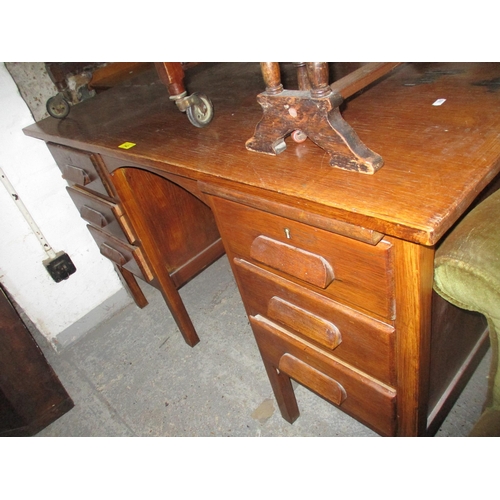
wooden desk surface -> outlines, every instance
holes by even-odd
[[[70,115],[62,121],[49,118],[26,128],[27,135],[123,159],[198,180],[239,183],[243,190],[265,190],[267,196],[277,201],[424,245],[434,245],[500,170],[500,64],[459,63],[405,64],[374,85],[349,99],[342,109],[343,116],[367,146],[385,159],[385,166],[372,176],[329,167],[327,154],[309,140],[300,145],[287,138],[287,149],[277,157],[246,151],[245,141],[251,137],[262,113],[255,96],[265,90],[258,63],[218,63],[200,65],[187,72],[189,91],[206,93],[214,103],[215,116],[208,128],[195,128],[169,99],[168,92],[152,71],[72,108]],[[134,142],[136,146],[126,151],[117,147],[124,142]],[[439,99],[447,99],[440,107],[432,104]]]

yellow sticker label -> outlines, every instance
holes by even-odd
[[[129,149],[135,146],[136,146],[136,144],[131,142],[125,142],[117,147],[124,149]]]

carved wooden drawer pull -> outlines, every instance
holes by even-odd
[[[342,342],[341,334],[338,328],[332,323],[308,311],[286,301],[274,295],[270,300],[268,306],[268,314],[269,318],[280,322],[292,329],[333,350]]]
[[[90,183],[91,179],[87,171],[81,168],[66,164],[60,167],[62,171],[62,176],[65,180],[84,186]]]
[[[341,405],[347,396],[345,389],[340,383],[328,376],[305,363],[288,353],[285,353],[280,359],[278,368],[292,378],[298,382],[318,393],[334,404]]]
[[[323,257],[310,252],[261,235],[255,238],[251,246],[250,254],[252,258],[270,267],[288,274],[309,283],[322,288],[326,288],[334,279],[334,272],[332,267],[328,261]]]
[[[88,222],[98,227],[105,227],[108,223],[104,215],[100,212],[85,205],[81,207],[80,212],[81,217]]]
[[[100,246],[100,253],[106,257],[120,266],[124,266],[127,262],[126,257],[121,253],[107,244],[103,242]]]

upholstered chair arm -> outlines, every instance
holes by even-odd
[[[500,370],[498,366],[498,337],[500,333],[500,189],[475,207],[450,233],[436,251],[435,262],[434,288],[442,297],[458,307],[483,314],[488,320],[492,350],[492,359],[487,406],[495,409],[500,417]]]

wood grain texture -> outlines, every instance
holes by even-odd
[[[250,249],[250,255],[253,259],[277,270],[321,288],[326,288],[333,281],[335,276],[332,265],[322,256],[264,236],[260,235],[253,240]]]
[[[204,182],[199,182],[198,184],[203,193],[215,195],[225,199],[241,203],[245,205],[278,215],[319,228],[373,245],[379,244],[384,235],[370,229],[347,223],[303,210],[299,205],[293,207],[293,199],[286,203],[274,201],[268,197],[264,198],[257,196],[242,185],[238,185],[238,191],[226,183],[218,181],[217,185]]]
[[[395,259],[396,325],[397,336],[396,347],[397,351],[398,397],[398,436],[426,435],[428,405],[429,373],[431,330],[431,304],[432,294],[434,249],[402,240],[393,240]]]
[[[277,296],[273,296],[268,303],[267,315],[270,319],[280,322],[313,340],[332,350],[339,346],[342,341],[342,336],[340,331],[334,323],[314,314],[303,308],[289,302]]]
[[[126,269],[136,276],[147,282],[152,281],[154,277],[153,272],[141,248],[137,246],[131,245],[94,226],[88,225],[87,227],[99,248],[102,255],[106,257],[116,264]]]
[[[115,268],[125,288],[130,294],[133,298],[137,306],[142,309],[148,305],[148,301],[145,296],[143,292],[134,275],[129,271],[115,264]]]
[[[302,384],[320,394],[331,402],[339,406],[343,403],[347,396],[346,392],[343,386],[334,379],[311,367],[294,356],[286,353],[280,358],[278,365],[279,370],[287,374],[292,378]]]
[[[155,67],[159,77],[166,87],[170,96],[176,96],[181,94],[186,91],[184,84],[184,80],[185,74],[181,62],[156,62]]]
[[[380,241],[376,246],[364,243],[255,209],[234,203],[228,200],[214,197],[211,202],[217,218],[219,229],[226,242],[226,250],[237,256],[252,260],[252,244],[257,237],[264,236],[322,257],[334,268],[335,279],[325,288],[319,287],[280,271],[287,279],[294,279],[307,287],[362,310],[370,312],[387,319],[392,319],[394,314],[392,289],[393,285],[392,256],[391,244],[384,240]],[[300,270],[298,261],[293,259],[287,264],[281,264],[292,269],[296,266]]]
[[[215,117],[207,128],[194,128],[172,104],[156,72],[147,72],[74,108],[68,120],[47,119],[24,129],[27,135],[81,150],[84,162],[57,160],[84,169],[88,175],[102,178],[103,196],[120,200],[149,262],[155,279],[189,344],[199,341],[176,289],[223,252],[219,229],[283,417],[291,423],[300,415],[288,372],[334,404],[339,398],[330,392],[333,379],[345,389],[346,397],[339,407],[383,435],[415,436],[434,431],[486,347],[480,322],[469,321],[432,301],[433,261],[435,246],[500,174],[500,63],[409,63],[396,67],[388,62],[370,73],[368,64],[330,64],[337,89],[347,97],[339,112],[363,142],[383,157],[384,165],[370,176],[333,169],[325,152],[309,140],[299,144],[286,137],[286,149],[278,157],[247,151],[245,147],[263,113],[256,99],[264,84],[259,63],[216,63],[196,66],[186,74],[190,91],[207,91],[214,105]],[[302,252],[322,258],[332,266],[335,279],[324,288],[299,277],[307,267],[296,256]],[[267,80],[272,85],[305,85],[295,65],[281,65],[281,75],[270,62]],[[321,338],[322,321],[332,323],[341,332],[342,342],[333,349]],[[262,237],[278,242],[276,248],[252,253],[252,243]],[[474,331],[457,341],[460,330],[452,326],[463,320]],[[371,83],[363,77],[363,72],[381,77]],[[300,251],[295,254],[279,251],[287,245]],[[79,175],[89,190],[94,182]],[[323,88],[324,76],[313,84]],[[343,79],[350,68],[359,71]],[[170,210],[176,223],[170,224]]]
[[[495,63],[417,63],[400,66],[376,83],[350,98],[342,111],[343,117],[354,129],[362,141],[384,158],[384,166],[372,176],[344,172],[330,167],[323,151],[310,141],[298,145],[288,140],[287,150],[275,158],[245,150],[245,141],[252,136],[262,113],[256,99],[263,86],[259,63],[221,63],[194,67],[189,73],[189,89],[209,91],[216,115],[208,128],[195,130],[170,102],[163,85],[154,73],[144,73],[127,85],[116,87],[74,107],[70,120],[62,121],[50,118],[24,129],[26,134],[122,158],[135,159],[142,164],[200,180],[225,179],[272,193],[271,200],[287,202],[295,201],[311,212],[426,245],[435,244],[500,169],[498,145],[500,122],[500,93],[494,91],[494,83],[500,76],[500,65]],[[118,147],[126,140],[137,145],[126,152]],[[447,100],[440,106],[432,105],[439,98]]]
[[[402,63],[368,63],[353,71],[331,84],[330,87],[332,91],[340,94],[345,99],[346,99],[384,76],[401,64]]]
[[[35,434],[64,414],[74,406],[73,402],[44,356],[42,352],[9,299],[3,288],[0,285],[0,436],[30,436]]]
[[[353,309],[319,295],[243,260],[239,259],[230,260],[249,316],[261,315],[278,322],[310,342],[317,343],[318,347],[328,347],[334,356],[356,368],[365,372],[386,384],[395,387],[396,383],[395,358],[395,335],[393,326],[374,319]],[[342,342],[333,350],[309,331],[292,322],[290,316],[286,319],[277,317],[269,307],[275,297],[300,307],[312,314],[334,324],[342,335]]]
[[[55,144],[49,143],[48,148],[62,172],[62,177],[67,181],[70,186],[75,185],[83,187],[102,196],[109,197],[113,197],[115,193],[114,189],[104,168],[99,156],[91,153],[70,148]]]
[[[107,200],[77,186],[67,186],[67,190],[75,205],[79,211],[82,218],[96,227],[105,228],[109,233],[126,242],[133,244],[137,239],[126,217],[120,207],[116,202]]]
[[[178,289],[222,255],[224,250],[213,215],[208,206],[181,187],[152,173],[135,168],[119,168],[113,174],[113,182],[125,210],[129,216],[146,255],[163,296],[188,344],[193,346],[198,343],[199,339],[191,320],[179,295]]]
[[[296,363],[292,365],[294,373],[280,372],[281,377],[284,373],[290,377],[298,373],[297,382],[306,384],[312,390],[332,403],[337,404],[339,392],[338,385],[342,386],[347,395],[346,399],[340,398],[341,407],[346,413],[351,414],[382,435],[392,435],[396,426],[396,391],[353,369],[349,366],[339,362],[325,352],[317,349],[311,344],[299,339],[290,332],[261,316],[251,316],[250,320],[261,354],[266,361],[279,369],[281,358],[287,354],[296,358],[309,367],[307,371],[301,371]],[[332,388],[330,378],[335,381],[335,388]],[[320,372],[320,376],[313,376],[314,371]],[[289,364],[282,364],[281,368],[286,368]],[[290,399],[291,395],[287,393],[286,397]]]

